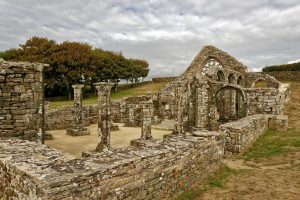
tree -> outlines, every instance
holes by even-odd
[[[52,63],[56,70],[58,78],[60,84],[65,85],[68,89],[68,93],[69,99],[71,99],[72,89],[72,84],[79,83],[85,83],[86,80],[88,80],[91,74],[90,69],[92,54],[92,46],[86,43],[72,42],[67,41],[58,45],[56,50],[52,56],[53,61]]]
[[[2,58],[7,61],[12,60],[16,60],[16,57],[18,53],[18,49],[12,48],[11,49],[4,51],[0,52],[0,58]]]

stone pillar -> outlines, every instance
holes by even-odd
[[[101,83],[96,83],[94,84],[98,92],[98,144],[95,150],[99,152],[106,151],[110,148],[110,96],[110,92],[113,85],[112,83],[100,82]]]
[[[152,117],[153,110],[153,106],[152,102],[142,102],[141,105],[141,118],[142,122],[141,135],[141,139],[146,140],[152,139],[151,133]]]
[[[183,128],[183,108],[184,104],[183,99],[183,85],[181,84],[177,84],[175,87],[175,118],[174,129],[172,133],[174,135],[185,135]]]
[[[236,91],[234,90],[230,90],[230,116],[228,117],[232,118],[236,118],[237,117],[236,108]]]
[[[124,123],[126,120],[125,121],[126,115],[126,102],[122,100],[120,103],[120,123]]]
[[[201,85],[196,88],[196,108],[195,123],[195,127],[199,129],[205,129],[207,122],[208,109],[207,111],[208,104],[208,93],[207,89],[205,85]]]
[[[73,128],[67,129],[66,135],[76,136],[89,135],[90,133],[87,129],[83,127],[82,116],[83,115],[82,108],[82,88],[85,86],[81,84],[74,84],[76,85],[72,85],[72,86],[74,90],[74,124]]]
[[[44,144],[45,136],[45,112],[44,91],[45,87],[44,78],[44,67],[48,67],[48,65],[40,64],[35,67],[35,69],[39,72],[40,76],[40,81],[35,83],[35,87],[33,87],[34,97],[39,100],[37,100],[38,105],[39,105],[37,113],[37,130],[36,137],[35,139],[37,143]]]
[[[128,119],[127,120],[126,126],[130,126],[128,127],[134,126],[135,117],[134,114],[134,104],[127,104]]]

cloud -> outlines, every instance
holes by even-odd
[[[300,61],[300,59],[296,59],[298,60],[289,61],[288,64],[299,63]]]
[[[4,50],[25,42],[30,37],[34,35],[46,37],[57,40],[59,42],[66,40],[87,42],[104,49],[123,52],[125,56],[147,59],[150,64],[150,77],[168,75],[177,75],[183,72],[202,47],[208,44],[214,45],[228,52],[249,66],[249,70],[258,70],[267,65],[280,64],[299,58],[300,42],[300,19],[298,15],[300,11],[300,2],[296,0],[258,0],[248,1],[226,0],[219,1],[197,0],[149,0],[145,1],[135,0],[117,0],[105,1],[91,0],[87,1],[75,0],[28,0],[24,1],[14,0],[0,0],[0,50]]]

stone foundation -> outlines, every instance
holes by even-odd
[[[71,156],[60,151],[52,149],[44,145],[40,145],[32,142],[14,139],[4,140],[0,140],[0,199],[89,199],[134,199],[136,200],[174,198],[184,191],[190,189],[194,183],[201,181],[218,169],[221,165],[223,154],[223,140],[213,140],[202,138],[188,136],[185,138],[172,138],[158,142],[148,147],[121,149],[109,151],[105,153],[92,153],[88,158],[75,159]]]

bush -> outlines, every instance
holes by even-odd
[[[296,63],[290,64],[277,65],[271,66],[269,66],[262,69],[263,72],[267,72],[282,71],[300,71],[300,62]]]

